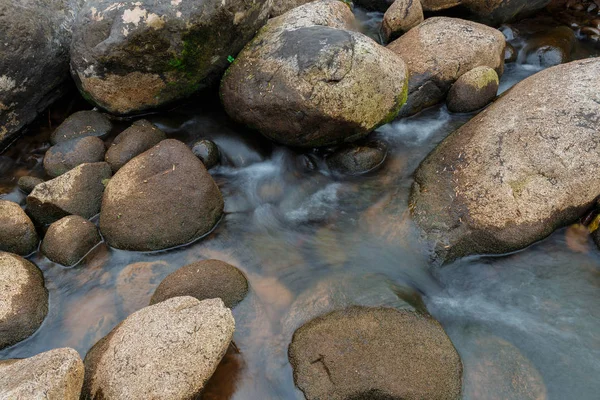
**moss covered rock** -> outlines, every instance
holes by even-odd
[[[89,100],[112,113],[121,114],[130,114],[157,107],[188,96],[217,80],[229,64],[228,58],[236,55],[267,20],[271,2],[266,0],[245,1],[241,0],[204,0],[196,2],[181,0],[149,0],[118,2],[111,0],[93,0],[86,3],[76,22],[71,49],[71,67],[73,76],[81,91]]]
[[[314,147],[352,141],[364,136],[380,125],[394,119],[405,101],[407,92],[407,72],[403,59],[362,34],[352,31],[353,17],[347,5],[337,0],[311,2],[270,21],[244,49],[226,73],[221,85],[221,97],[226,110],[231,117],[257,130],[274,141],[291,146]]]
[[[483,107],[492,101],[495,97],[497,93],[499,85],[499,79],[496,71],[491,68],[485,66],[481,66],[473,69],[460,77],[451,87],[447,97],[447,105],[450,112],[470,112],[475,111]]]

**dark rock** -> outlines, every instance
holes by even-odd
[[[0,252],[0,301],[0,350],[26,339],[36,331],[42,323],[48,311],[48,293],[44,285],[43,275],[37,266],[21,257],[11,253]]]
[[[24,176],[20,177],[17,184],[20,190],[21,189],[24,193],[28,194],[39,184],[44,182],[44,180],[36,177],[28,176]]]
[[[114,114],[131,114],[158,107],[189,96],[220,78],[230,62],[267,20],[272,1],[258,0],[250,2],[242,0],[192,2],[176,0],[143,0],[133,3],[116,3],[112,0],[91,0],[86,3],[75,24],[71,49],[71,69],[76,83],[87,99]]]
[[[226,110],[232,118],[257,130],[270,139],[286,145],[304,147],[318,147],[353,141],[365,136],[375,128],[394,119],[406,99],[407,87],[406,66],[401,58],[362,34],[351,31],[354,19],[350,9],[343,2],[331,0],[308,3],[270,21],[243,50],[224,76],[221,87],[221,97]]]
[[[102,209],[100,217],[100,229],[108,244],[116,248],[140,251],[148,251],[164,249],[191,242],[209,232],[216,224],[222,215],[224,204],[220,191],[202,163],[185,144],[173,139],[166,139],[151,149],[134,158],[119,170],[108,184],[102,202]]]
[[[192,152],[202,161],[207,169],[209,169],[213,167],[219,163],[220,155],[218,147],[215,143],[209,140],[199,140],[193,144],[192,148]]]
[[[95,246],[102,240],[95,225],[91,222],[82,217],[76,215],[72,215],[63,218],[55,222],[50,225],[42,242],[41,249],[42,253],[49,259],[54,262],[66,266],[72,266],[76,264]]]
[[[456,400],[461,398],[462,370],[461,360],[452,343],[438,322],[428,316],[408,311],[389,308],[354,307],[332,312],[309,322],[295,332],[289,350],[289,358],[293,368],[295,384],[304,392],[307,400],[326,399],[331,400],[396,399],[400,400],[435,399],[449,399]]]
[[[394,0],[355,0],[354,3],[356,5],[371,11],[377,11],[385,13],[388,9],[394,2]]]
[[[598,93],[600,86],[600,59],[594,58],[553,67],[537,73],[521,82],[483,111],[445,139],[421,164],[416,172],[410,202],[413,218],[433,243],[440,261],[448,261],[470,254],[503,254],[521,249],[544,238],[560,227],[574,223],[593,205],[600,191],[600,180],[595,172],[598,162],[596,147],[600,108]]]
[[[12,140],[20,129],[34,120],[36,116],[67,91],[69,75],[69,48],[71,40],[71,26],[81,0],[49,0],[45,1],[12,0],[0,2],[0,37],[2,49],[0,53],[0,144],[5,144]]]
[[[166,138],[166,135],[158,128],[147,120],[138,120],[130,127],[117,136],[108,150],[106,154],[106,160],[111,166],[113,173],[117,171],[124,165],[136,156],[151,148]]]
[[[368,143],[364,145],[347,145],[337,150],[327,157],[326,161],[329,168],[336,173],[347,175],[357,175],[369,172],[374,170],[381,166],[385,160],[387,153],[387,149],[383,143]]]
[[[79,111],[70,116],[60,125],[56,129],[52,134],[50,138],[52,144],[55,145],[59,143],[82,137],[93,136],[103,139],[107,137],[112,129],[112,123],[101,113],[94,111]]]
[[[10,201],[0,200],[0,251],[4,251],[24,256],[31,254],[37,249],[39,239],[35,228],[31,220],[18,204]]]
[[[537,66],[548,67],[571,61],[571,56],[576,40],[575,34],[571,29],[565,26],[561,26],[553,29],[548,32],[539,33],[528,39],[527,43],[522,50],[519,59],[520,62]]]
[[[97,137],[91,136],[77,138],[62,142],[51,147],[44,156],[43,165],[47,174],[52,177],[57,177],[82,164],[99,162],[103,161],[106,149],[103,141]]]
[[[36,221],[42,224],[49,224],[71,214],[78,215],[88,219],[99,213],[105,181],[111,177],[111,169],[107,163],[100,163],[82,164],[77,167],[58,177],[37,185],[27,198],[27,211]]]
[[[397,38],[419,24],[424,21],[424,17],[422,7],[420,1],[412,0],[396,0],[387,10],[384,15],[382,23],[382,31],[385,41],[388,42]]]
[[[168,275],[158,286],[151,299],[150,304],[155,304],[173,297],[184,296],[190,296],[200,300],[215,298],[221,298],[227,308],[232,308],[244,299],[248,291],[248,283],[242,272],[234,266],[219,260],[204,260],[187,265]]]
[[[506,44],[505,51],[504,62],[507,63],[511,63],[516,61],[517,59],[518,54],[516,50],[511,44],[507,42]]]
[[[492,25],[497,25],[506,22],[520,19],[537,11],[542,9],[549,4],[552,0],[496,0],[492,1],[486,0],[420,0],[425,11],[440,11],[459,6],[468,19],[474,19]]]
[[[499,85],[499,79],[497,74],[493,69],[484,66],[475,68],[461,76],[452,86],[447,97],[447,106],[450,112],[464,113],[476,111],[490,103],[496,96]]]

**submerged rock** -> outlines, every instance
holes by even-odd
[[[96,137],[90,136],[86,137],[77,138],[62,142],[53,146],[46,152],[43,162],[44,169],[49,176],[56,177],[65,173],[79,165],[87,163],[103,162],[106,149],[102,140]]]
[[[203,163],[207,169],[209,169],[215,166],[219,163],[220,155],[219,150],[217,146],[213,141],[207,140],[201,140],[196,142],[192,146],[192,151]]]
[[[362,34],[348,30],[352,28],[353,16],[347,5],[340,1],[331,0],[308,3],[270,21],[243,50],[224,76],[221,86],[221,97],[226,110],[232,118],[257,130],[274,141],[290,146],[317,147],[356,140],[366,135],[378,126],[395,118],[406,99],[408,77],[405,64],[401,58]]]
[[[540,72],[522,81],[489,107],[449,136],[424,160],[416,172],[410,203],[414,219],[436,245],[436,250],[443,261],[471,254],[511,252],[525,247],[547,236],[557,228],[573,223],[592,205],[600,190],[600,179],[595,172],[598,165],[597,128],[600,121],[600,103],[597,98],[600,85],[600,59],[596,58],[561,65]]]
[[[24,399],[71,400],[79,400],[84,378],[84,365],[76,350],[69,348],[61,348],[48,351],[26,359],[12,359],[0,361],[0,398],[7,399]]]
[[[88,219],[97,214],[100,210],[105,181],[111,177],[110,165],[104,162],[80,165],[61,176],[37,185],[27,198],[27,212],[38,222],[42,224],[49,224],[71,214],[78,215]]]
[[[475,111],[489,104],[496,96],[499,85],[499,79],[497,73],[491,68],[484,66],[475,68],[461,76],[451,87],[447,97],[447,106],[449,111],[463,113]]]
[[[108,136],[112,129],[112,123],[101,113],[94,111],[80,111],[71,115],[57,127],[50,137],[50,141],[54,145],[74,139],[83,137],[94,136],[103,139]]]
[[[344,175],[357,175],[366,173],[374,170],[381,166],[385,160],[388,151],[382,143],[368,143],[363,145],[347,145],[337,150],[326,158],[327,165],[333,172]]]
[[[542,9],[549,4],[552,0],[496,0],[492,1],[486,0],[421,0],[424,9],[428,11],[438,11],[443,10],[457,6],[461,6],[461,9],[467,12],[469,19],[473,18],[492,25],[496,25],[513,20],[517,20],[534,12]]]
[[[10,201],[0,200],[0,251],[4,251],[24,256],[31,254],[37,249],[39,239],[35,228],[31,220],[18,204]]]
[[[20,190],[27,194],[31,193],[35,187],[39,184],[44,182],[44,180],[36,177],[28,176],[24,176],[20,177],[17,184]]]
[[[462,379],[462,366],[460,358],[450,340],[439,323],[430,317],[407,311],[400,311],[390,308],[374,308],[354,306],[327,314],[308,322],[295,332],[289,348],[289,358],[294,371],[294,381],[303,392],[308,400],[325,399],[335,400],[358,399],[401,399],[405,400],[430,399],[460,399]]]
[[[230,310],[225,307],[220,299],[205,300],[201,302],[191,297],[177,297],[135,312],[116,327],[105,337],[92,347],[85,358],[85,380],[82,394],[83,398],[128,399],[191,399],[199,395],[207,380],[211,377],[231,342],[235,326],[234,320]]]
[[[456,18],[440,17],[434,17],[426,20],[390,44],[388,48],[402,57],[406,63],[410,74],[409,85],[409,94],[407,103],[400,113],[405,116],[411,115],[427,107],[443,101],[452,84],[461,76],[476,67],[485,66],[492,68],[501,76],[503,71],[505,39],[504,35],[499,31],[481,24]]]
[[[144,0],[136,2],[119,3],[111,0],[93,0],[87,2],[78,17],[75,26],[71,51],[71,67],[74,79],[84,96],[99,106],[114,114],[130,114],[157,107],[187,97],[218,78],[229,64],[230,57],[234,57],[267,20],[271,1],[259,0],[248,2],[243,0],[215,1],[198,3],[178,0]]]
[[[235,267],[225,262],[217,260],[204,260],[184,266],[166,277],[157,288],[152,297],[150,304],[156,304],[170,298],[181,296],[190,296],[200,300],[215,298],[222,299],[226,307],[232,308],[244,299],[248,291],[248,283],[242,272]]]
[[[21,257],[11,253],[0,252],[0,302],[0,350],[19,342],[31,336],[41,325],[48,311],[48,293],[44,285],[44,278],[38,267]]]
[[[223,212],[224,202],[218,187],[202,163],[185,144],[173,139],[167,139],[145,152],[134,158],[119,170],[109,182],[103,197],[100,219],[100,230],[109,245],[120,249],[139,251],[160,250],[188,243],[208,233],[218,222]]]
[[[66,83],[69,78],[69,49],[71,38],[71,27],[79,0],[49,0],[45,1],[11,0],[0,2],[0,36],[2,43],[2,50],[0,54],[0,144],[8,143],[22,127],[34,120],[36,116],[66,92]]]
[[[384,15],[382,23],[382,31],[385,41],[388,42],[395,39],[419,24],[424,21],[423,10],[420,1],[410,0],[396,0],[387,10]]]
[[[105,160],[110,164],[113,172],[117,171],[134,157],[153,147],[166,138],[166,134],[153,124],[146,120],[142,119],[135,122],[127,129],[118,135],[114,140],[111,146],[107,151]]]
[[[548,67],[571,61],[571,55],[577,40],[573,31],[568,26],[560,26],[549,31],[538,33],[528,39],[518,58],[520,62],[537,66]]]
[[[54,262],[66,266],[71,266],[77,263],[95,246],[102,240],[95,225],[91,222],[82,217],[75,215],[62,218],[50,225],[42,242],[41,249],[42,253],[49,259]]]

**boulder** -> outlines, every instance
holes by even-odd
[[[352,141],[361,138],[380,125],[394,119],[406,98],[408,77],[405,65],[401,58],[364,35],[350,30],[354,21],[351,11],[342,1],[331,0],[308,3],[270,21],[244,49],[228,70],[221,83],[221,97],[227,113],[234,119],[257,130],[270,139],[286,145],[302,147],[317,147]]]
[[[0,54],[0,144],[5,144],[12,140],[20,129],[34,120],[36,116],[66,92],[66,83],[69,77],[69,47],[71,39],[71,27],[77,7],[81,0],[50,0],[46,1],[12,0],[0,2],[0,38],[2,38],[2,50]]]
[[[354,3],[358,6],[366,9],[372,11],[376,11],[380,12],[385,13],[388,8],[394,3],[394,0],[355,0]]]
[[[592,205],[600,190],[600,179],[595,173],[598,164],[597,129],[600,118],[600,103],[597,98],[600,85],[600,58],[593,58],[561,65],[540,72],[519,83],[490,106],[445,139],[421,164],[416,172],[410,202],[413,218],[433,242],[440,259],[447,261],[470,254],[506,253],[521,249],[547,236],[559,227],[573,223]]]
[[[0,301],[0,350],[19,342],[31,336],[41,325],[48,311],[48,293],[44,285],[43,275],[37,266],[17,255],[10,253],[0,252]]]
[[[26,359],[15,359],[0,361],[0,398],[7,399],[16,399],[79,400],[84,377],[84,365],[76,350],[69,348],[61,348],[48,351]]]
[[[276,17],[281,15],[293,9],[302,5],[310,2],[315,0],[279,0],[273,2],[270,13],[270,17]]]
[[[117,171],[134,157],[153,147],[166,138],[166,134],[147,120],[138,120],[116,137],[107,152],[105,160],[110,164],[113,172]]]
[[[505,37],[500,31],[481,24],[456,18],[440,17],[434,17],[426,20],[390,44],[388,48],[402,57],[407,64],[410,76],[408,100],[400,115],[406,116],[411,115],[427,107],[443,101],[452,84],[465,73],[478,66],[487,66],[493,69],[501,76],[503,71],[504,59]]]
[[[61,175],[81,164],[86,163],[102,162],[106,151],[103,140],[93,136],[85,137],[77,138],[62,142],[49,148],[44,157],[43,163],[44,169],[49,176],[56,177]]]
[[[499,79],[496,71],[491,68],[485,66],[477,67],[461,76],[451,87],[447,97],[447,106],[450,112],[462,112],[460,113],[472,112],[482,108],[491,102],[496,96],[499,85]]]
[[[215,298],[221,298],[227,308],[232,308],[244,299],[248,291],[248,283],[243,273],[235,267],[225,262],[217,260],[204,260],[184,266],[167,276],[158,286],[151,299],[150,304],[155,304],[170,298],[181,296],[190,296],[200,300]]]
[[[514,20],[517,20],[544,8],[552,1],[550,0],[447,0],[420,0],[425,11],[439,11],[458,6],[464,11],[469,19],[475,19],[488,24],[495,25]]]
[[[452,343],[438,322],[431,317],[408,311],[389,308],[375,308],[354,306],[341,310],[335,311],[310,321],[295,332],[289,348],[289,358],[293,368],[294,380],[308,400],[325,399],[333,400],[360,399],[401,399],[406,400],[429,399],[461,399],[462,369],[461,360]]]
[[[79,215],[88,219],[98,214],[106,181],[111,177],[111,168],[106,162],[83,164],[56,178],[37,185],[27,198],[27,211],[36,221],[42,224],[50,224],[68,215]]]
[[[112,124],[108,118],[99,112],[93,111],[80,111],[71,115],[56,128],[51,135],[50,140],[53,145],[63,142],[78,138],[93,136],[103,139],[109,135],[112,129]]]
[[[109,182],[103,197],[100,219],[100,229],[105,239],[110,246],[122,249],[138,251],[150,251],[164,249],[188,243],[210,232],[219,220],[223,212],[224,204],[220,191],[202,163],[185,144],[173,139],[167,139],[133,159],[120,169]]]
[[[39,239],[35,228],[31,220],[18,204],[10,201],[0,200],[0,251],[4,251],[24,256],[31,254],[37,249]]]
[[[35,187],[39,184],[44,182],[44,180],[36,177],[30,176],[24,176],[20,177],[17,184],[20,190],[27,194],[31,193]]]
[[[199,394],[207,381],[212,375],[231,342],[235,326],[231,311],[225,307],[220,299],[205,300],[201,302],[191,297],[177,297],[155,305],[147,307],[132,314],[90,349],[85,358],[85,379],[82,394],[83,398],[125,399],[191,399]]]
[[[382,31],[385,41],[388,42],[395,39],[419,24],[424,21],[423,10],[420,1],[410,0],[396,0],[388,9],[385,13],[382,22]]]
[[[358,175],[373,171],[382,165],[385,160],[387,153],[387,149],[383,143],[368,143],[361,145],[355,145],[353,144],[344,146],[327,156],[326,161],[328,167],[335,173],[345,175]]]
[[[76,264],[95,246],[102,241],[97,229],[93,223],[78,215],[70,215],[55,222],[50,225],[42,242],[41,249],[42,253],[49,259],[54,262],[66,266],[72,266]]]
[[[209,169],[215,166],[219,163],[220,153],[217,145],[213,141],[207,140],[199,140],[192,145],[192,151],[203,163],[207,169]]]
[[[143,0],[136,2],[116,3],[112,0],[92,0],[87,2],[78,17],[74,29],[71,50],[71,68],[73,76],[80,90],[87,99],[114,114],[131,114],[161,106],[186,97],[217,80],[228,66],[231,58],[235,56],[267,20],[271,3],[267,0],[256,0],[249,2],[242,0],[192,2],[177,0]]]

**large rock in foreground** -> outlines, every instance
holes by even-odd
[[[352,141],[364,136],[380,125],[395,118],[407,97],[407,70],[401,58],[364,35],[350,30],[353,20],[351,12],[345,3],[338,1],[318,1],[301,6],[269,22],[243,50],[224,76],[221,87],[222,101],[229,115],[238,121],[258,130],[270,139],[286,145],[304,147],[317,147]]]
[[[100,221],[100,229],[108,244],[117,248],[138,251],[150,251],[164,249],[188,243],[208,233],[216,224],[222,215],[224,204],[220,191],[202,163],[185,144],[173,139],[167,139],[131,160],[118,171],[107,185],[102,202]]]
[[[10,346],[27,338],[37,330],[43,321],[48,311],[48,293],[44,285],[44,278],[38,267],[23,258],[11,253],[0,252],[0,349]]]
[[[0,361],[0,399],[20,399],[79,400],[84,378],[84,365],[76,350],[69,348],[61,348],[52,350],[26,359],[16,360],[16,359]]]
[[[504,59],[505,37],[499,30],[477,23],[456,18],[434,17],[426,20],[390,44],[388,48],[402,57],[406,63],[410,74],[409,85],[409,94],[407,103],[400,113],[405,116],[411,115],[427,107],[443,101],[452,84],[462,75],[476,67],[487,66],[495,70],[500,77],[503,71]]]
[[[443,260],[449,260],[470,254],[511,252],[525,247],[545,237],[558,228],[575,222],[593,203],[600,192],[598,129],[600,118],[600,59],[596,58],[561,65],[542,71],[523,81],[443,141],[423,162],[416,172],[410,207],[417,223],[436,244],[436,249]]]
[[[0,251],[5,251],[21,255],[26,256],[34,252],[37,248],[39,239],[35,228],[31,220],[19,205],[16,203],[4,200],[0,200]]]
[[[95,345],[85,357],[85,379],[82,398],[125,399],[129,400],[164,399],[192,399],[199,394],[207,380],[211,377],[230,344],[234,331],[234,320],[230,310],[225,307],[220,299],[205,300],[201,302],[191,297],[176,297],[155,305],[147,307],[132,314]]]
[[[429,399],[460,399],[462,379],[462,366],[460,358],[450,340],[438,322],[430,317],[407,311],[400,311],[390,308],[355,307],[326,314],[304,325],[295,332],[289,350],[289,358],[294,370],[294,382],[304,393],[308,400],[326,399],[331,400],[362,399],[399,399],[406,400]]]
[[[69,77],[69,48],[71,37],[71,26],[76,10],[77,0],[53,0],[41,1],[19,0],[0,1],[0,37],[2,49],[0,53],[0,145],[10,141],[21,128],[35,119],[38,113],[44,110],[65,92],[65,83]]]
[[[87,2],[79,16],[75,25],[71,50],[71,65],[74,78],[83,94],[90,100],[112,113],[125,114],[138,112],[163,105],[190,95],[221,75],[229,64],[228,58],[237,54],[267,20],[271,2],[266,0],[254,0],[250,2],[242,0],[207,0],[199,2],[175,0],[143,0],[136,2],[116,2],[112,0],[93,0]]]
[[[443,10],[457,6],[461,6],[468,13],[470,18],[474,18],[483,22],[488,23],[493,25],[519,19],[538,10],[540,10],[549,4],[552,0],[455,0],[421,0],[423,8],[428,11],[438,11]]]

